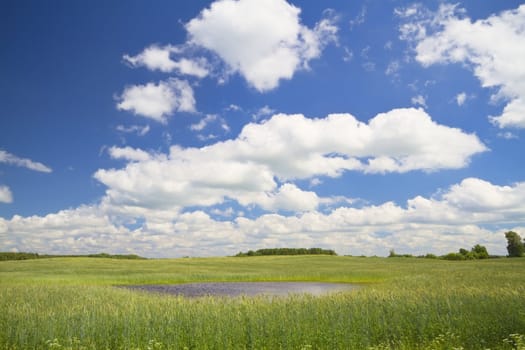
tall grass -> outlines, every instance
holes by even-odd
[[[450,262],[433,260],[332,257],[308,257],[189,259],[144,261],[112,261],[96,259],[76,259],[0,262],[0,349],[353,349],[517,349],[525,347],[525,308],[525,287],[522,281],[525,259],[503,259],[491,261]],[[355,291],[319,297],[303,295],[283,298],[249,297],[230,298],[210,297],[192,299],[133,291],[111,286],[117,284],[222,281],[251,280],[310,280],[366,283],[365,287]]]

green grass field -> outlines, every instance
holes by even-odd
[[[288,257],[218,258],[158,260],[120,260],[93,258],[61,258],[0,262],[0,349],[525,349],[525,258],[464,261],[400,258],[368,258],[325,256],[294,256]],[[194,299],[152,294],[113,287],[113,285],[175,283],[206,281],[323,281],[358,283],[364,286],[356,291],[320,297],[294,296],[283,298],[248,297],[232,298],[207,297]]]

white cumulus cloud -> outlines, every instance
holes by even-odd
[[[114,159],[123,159],[131,161],[145,161],[150,159],[151,157],[149,153],[139,149],[135,149],[129,146],[122,148],[113,146],[108,149],[109,156]]]
[[[167,117],[176,112],[196,112],[193,90],[187,81],[171,78],[165,81],[161,81],[157,84],[153,83],[148,83],[145,85],[133,85],[126,88],[118,99],[117,108],[121,110],[131,111],[135,114],[150,118],[162,123],[167,123]]]
[[[463,63],[471,66],[482,87],[498,89],[493,96],[493,100],[505,100],[506,104],[501,115],[490,117],[491,121],[501,128],[512,127],[525,129],[525,59],[525,4],[517,8],[492,15],[487,18],[474,21],[464,16],[465,12],[456,5],[442,4],[436,13],[415,8],[410,12],[404,11],[405,16],[410,18],[409,22],[403,24],[400,29],[402,38],[415,42],[416,60],[424,66],[446,63]]]
[[[313,210],[316,198],[314,193],[300,191],[294,184],[284,184],[271,195],[265,205],[297,208],[297,201],[304,201],[302,213],[288,216],[276,213],[268,213],[255,218],[233,217],[229,220],[215,220],[202,210],[180,212],[169,210],[132,211],[130,207],[109,205],[106,197],[97,205],[65,210],[43,216],[20,217],[16,215],[10,220],[0,218],[0,251],[34,251],[50,253],[75,253],[98,252],[133,253],[155,257],[226,255],[259,247],[290,246],[319,246],[334,249],[341,254],[387,255],[389,249],[416,254],[432,253],[443,254],[458,250],[458,244],[467,249],[476,244],[484,244],[492,254],[505,254],[506,241],[503,234],[507,229],[525,233],[525,182],[500,185],[476,178],[467,178],[430,198],[418,196],[408,200],[404,205],[391,202],[360,207],[342,206],[325,213]],[[503,229],[489,229],[486,225],[501,227]]]
[[[65,210],[43,216],[34,216],[24,217],[16,215],[10,220],[0,219],[0,231],[3,222],[5,229],[0,234],[1,239],[0,248],[4,250],[32,251],[46,253],[60,253],[77,254],[96,253],[110,251],[125,253],[129,253],[126,247],[132,248],[137,246],[137,242],[131,242],[135,239],[125,228],[112,223],[108,215],[95,207],[82,207]]]
[[[467,178],[460,183],[451,187],[449,191],[443,197],[447,202],[458,208],[469,211],[496,213],[502,211],[509,213],[516,212],[521,214],[525,209],[525,204],[522,202],[525,197],[525,182],[517,183],[510,186],[502,186],[494,185],[487,181],[476,178]]]
[[[172,54],[184,54],[184,49],[170,45],[162,46],[154,44],[144,49],[141,53],[134,56],[131,56],[127,54],[123,56],[124,60],[134,67],[139,67],[143,66],[151,70],[158,70],[167,73],[175,71],[181,74],[194,76],[200,78],[204,78],[210,73],[206,59],[202,58],[191,58],[181,57],[178,59],[172,59]]]
[[[187,23],[185,27],[189,35],[191,44],[205,48],[217,54],[229,67],[234,72],[239,72],[251,86],[260,91],[267,91],[277,87],[281,79],[291,79],[297,70],[308,67],[309,61],[320,56],[323,49],[328,43],[336,40],[337,28],[332,18],[325,18],[318,22],[315,28],[311,29],[301,24],[299,16],[301,9],[283,0],[268,0],[264,1],[254,0],[220,0],[211,4],[209,8],[203,10],[198,16]]]
[[[281,210],[297,212],[313,211],[317,209],[320,203],[320,199],[315,192],[303,191],[294,184],[290,183],[286,183],[277,190],[273,192],[262,192],[258,194],[252,199],[248,200],[244,203],[245,199],[241,197],[239,200],[241,204],[257,204],[264,209],[275,212]]]
[[[245,126],[237,138],[198,148],[171,147],[169,154],[152,154],[138,149],[113,147],[108,150],[112,157],[128,160],[129,164],[119,169],[100,169],[94,174],[95,178],[107,187],[107,200],[114,205],[130,206],[142,210],[154,208],[177,211],[190,206],[214,206],[233,199],[243,206],[256,205],[265,210],[274,211],[284,210],[302,212],[316,209],[320,203],[328,201],[314,193],[300,189],[292,182],[298,179],[318,181],[319,176],[339,177],[345,170],[372,173],[406,172],[415,170],[430,171],[465,167],[474,154],[486,151],[485,147],[476,136],[435,123],[422,109],[399,109],[380,114],[370,120],[368,124],[360,122],[350,114],[336,114],[317,119],[311,119],[301,115],[278,114],[263,123],[252,123]]]
[[[0,203],[12,203],[13,199],[12,194],[9,188],[10,187],[8,187],[4,185],[0,185]]]

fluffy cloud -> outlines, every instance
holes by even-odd
[[[32,160],[25,158],[21,158],[0,149],[0,163],[4,163],[20,167],[24,167],[28,169],[40,172],[51,173],[53,169],[41,163],[32,161]]]
[[[118,110],[125,110],[157,121],[163,123],[167,123],[167,117],[175,112],[195,112],[195,101],[192,88],[187,81],[171,78],[165,81],[161,81],[157,84],[153,83],[148,83],[145,85],[137,85],[126,87],[119,99],[117,106]]]
[[[131,161],[146,161],[150,159],[150,154],[142,150],[138,149],[134,149],[128,146],[123,148],[113,146],[108,149],[109,156],[114,159],[123,159]]]
[[[186,24],[186,29],[189,35],[191,44],[205,48],[217,54],[229,67],[232,71],[241,73],[251,86],[260,91],[266,91],[277,87],[281,79],[291,79],[293,75],[298,69],[307,68],[310,60],[319,57],[325,45],[330,42],[336,40],[337,28],[331,19],[326,18],[317,23],[314,29],[310,29],[302,25],[299,18],[300,9],[282,0],[270,0],[266,1],[250,0],[221,0],[213,3],[198,16]]]
[[[525,182],[508,185],[498,185],[476,178],[468,178],[430,198],[418,196],[407,201],[405,205],[388,202],[360,207],[339,207],[325,214],[314,210],[291,216],[272,213],[253,218],[238,217],[228,221],[213,220],[205,211],[197,210],[180,213],[173,211],[155,211],[156,215],[144,216],[144,221],[137,221],[133,213],[120,211],[120,207],[108,206],[104,200],[97,206],[85,206],[43,216],[20,217],[16,216],[9,220],[0,218],[0,250],[19,250],[58,253],[80,253],[105,251],[121,253],[136,253],[148,256],[217,255],[231,254],[256,247],[291,246],[318,246],[334,248],[341,254],[369,254],[386,255],[391,247],[398,251],[419,254],[430,252],[441,254],[456,250],[460,247],[468,248],[479,243],[486,245],[492,254],[505,254],[505,239],[502,232],[511,229],[520,232],[525,231],[523,219],[525,215]],[[285,202],[298,199],[295,195],[289,195],[298,189],[292,184],[284,184],[272,200]],[[503,229],[490,229],[491,226],[506,227]],[[315,197],[306,194],[305,201]]]
[[[483,87],[496,88],[497,92],[493,96],[494,100],[502,99],[508,101],[501,115],[490,118],[492,122],[502,128],[508,127],[525,128],[525,66],[521,63],[525,61],[525,30],[523,26],[525,22],[525,5],[521,5],[517,9],[503,12],[484,19],[473,22],[468,18],[463,18],[464,10],[458,9],[456,5],[443,4],[435,14],[418,7],[412,7],[408,10],[398,12],[411,19],[401,27],[402,38],[415,41],[416,60],[425,66],[441,63],[464,63],[472,66],[475,75],[480,81]]]
[[[184,53],[184,49],[170,45],[168,45],[161,47],[157,45],[151,45],[135,56],[125,55],[122,58],[133,67],[139,67],[143,66],[151,70],[159,70],[166,73],[176,71],[181,74],[194,76],[200,78],[206,77],[209,73],[208,62],[203,58],[196,58],[190,59],[182,57],[177,60],[173,60],[171,57],[172,54],[179,54]]]
[[[276,212],[282,210],[302,212],[314,210],[327,199],[317,197],[314,192],[304,191],[291,182],[297,179],[311,179],[321,176],[338,177],[345,171],[357,171],[371,173],[404,172],[416,170],[430,171],[465,167],[474,154],[487,150],[475,135],[467,134],[460,130],[436,124],[422,109],[399,109],[378,115],[370,120],[368,124],[360,122],[350,114],[335,114],[321,119],[310,119],[300,115],[276,115],[263,123],[252,123],[245,126],[237,138],[199,148],[189,148],[171,147],[169,154],[152,154],[138,149],[113,147],[108,150],[111,157],[128,160],[128,164],[120,169],[100,169],[93,176],[107,187],[107,198],[110,203],[132,207],[136,210],[157,209],[178,211],[191,206],[212,206],[221,204],[228,200],[234,200],[244,206],[256,205],[265,210]]]
[[[352,170],[375,173],[396,172],[405,172],[415,170],[431,171],[440,169],[465,167],[472,155],[487,150],[475,135],[466,134],[459,130],[436,124],[422,109],[396,109],[379,115],[370,120],[368,124],[360,122],[350,114],[333,114],[321,119],[310,119],[300,115],[276,115],[263,124],[248,124],[233,144],[224,144],[224,147],[235,147],[242,158],[249,158],[268,165],[278,177],[286,179],[314,177],[318,175],[339,176],[343,170]]]
[[[125,228],[119,228],[112,223],[107,215],[94,207],[80,207],[76,209],[64,210],[44,216],[37,216],[23,217],[16,215],[10,220],[3,220],[5,231],[0,233],[2,240],[2,250],[11,251],[15,250],[26,251],[61,253],[59,252],[78,253],[109,251],[121,251],[125,245],[118,246],[132,239]],[[2,222],[0,218],[0,227]]]
[[[168,257],[199,254],[206,256],[234,252],[244,239],[242,232],[235,229],[231,222],[220,222],[212,220],[205,212],[197,211],[183,214],[166,216],[161,220],[151,220],[140,223],[134,230],[122,224],[121,220],[113,217],[101,206],[86,206],[75,209],[65,210],[43,216],[33,216],[27,217],[15,216],[9,220],[0,218],[0,250],[5,251],[33,251],[58,254],[81,254],[105,252],[126,254],[133,253],[151,257]],[[136,221],[129,219],[125,224],[137,225]]]
[[[263,166],[251,163],[225,159],[214,159],[207,154],[205,150],[191,149],[184,151],[173,146],[169,155],[153,157],[146,161],[129,163],[125,168],[121,169],[100,170],[95,173],[95,178],[108,186],[107,195],[114,204],[133,206],[144,208],[170,209],[175,211],[188,206],[210,206],[224,202],[226,197],[234,198],[247,203],[259,193],[270,192],[276,190],[276,184],[270,171]]]
[[[521,216],[525,208],[522,198],[525,198],[525,182],[517,183],[511,186],[498,186],[477,178],[469,178],[464,180],[459,184],[452,186],[449,192],[442,197],[452,205],[463,210],[472,212],[495,213],[504,212],[507,217],[514,211]]]
[[[8,187],[4,185],[0,185],[0,203],[12,203],[13,200],[11,191],[10,191],[9,187]]]
[[[302,190],[295,185],[290,183],[286,183],[280,187],[277,191],[271,192],[261,192],[257,194],[252,198],[246,198],[240,197],[238,201],[242,204],[256,204],[263,208],[263,209],[275,212],[282,210],[296,212],[315,211],[320,203],[320,199],[315,192],[305,191]]]
[[[308,212],[299,216],[287,217],[280,215],[265,215],[253,220],[239,218],[237,222],[242,230],[262,239],[271,236],[278,237],[278,241],[290,236],[303,236],[317,243],[323,239],[332,245],[340,247],[356,254],[363,252],[378,254],[378,247],[385,255],[389,247],[419,253],[431,252],[442,253],[458,250],[457,241],[468,247],[478,243],[486,244],[491,251],[504,254],[504,238],[501,231],[485,229],[483,225],[504,225],[510,228],[522,226],[525,213],[525,183],[517,183],[510,186],[498,186],[477,178],[468,178],[450,188],[436,198],[426,198],[419,196],[407,201],[406,206],[401,206],[391,202],[387,202],[380,205],[357,208],[347,207],[340,207],[327,214],[316,212]]]

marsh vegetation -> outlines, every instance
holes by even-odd
[[[273,257],[152,260],[126,260],[83,258],[61,258],[0,262],[0,349],[311,349],[522,349],[525,345],[525,287],[522,281],[525,258],[457,261],[396,258],[366,258],[331,256],[277,256]],[[114,285],[167,284],[212,281],[317,281],[362,284],[358,290],[321,296],[297,295],[282,298],[248,297],[215,297],[189,298],[127,290]]]

